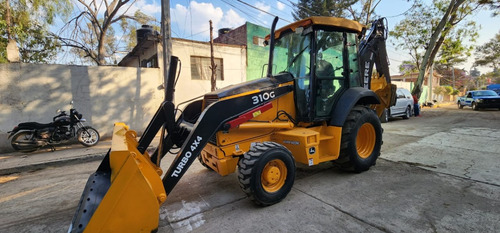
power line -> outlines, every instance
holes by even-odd
[[[225,0],[220,0],[223,2],[231,6],[237,10],[241,12],[246,15],[253,20],[255,20],[252,22],[256,22],[254,23],[261,25],[265,25],[266,23],[261,20],[256,18],[247,12],[243,10],[242,10],[234,5]],[[260,21],[260,23],[255,23],[259,21]]]
[[[302,9],[303,10],[307,11],[312,15],[321,15],[318,12],[312,11],[311,10],[301,6],[299,4],[295,3],[294,4],[291,0],[287,0],[289,3],[296,7],[298,7]],[[285,3],[279,0],[277,0],[283,3]],[[292,8],[294,7],[289,6]]]
[[[285,21],[289,23],[293,23],[292,22],[277,16],[278,15],[274,15],[266,11],[256,7],[241,0],[237,0],[237,1],[246,5],[250,7],[260,11],[274,17],[278,17],[280,19]]]
[[[417,6],[417,1],[414,1],[413,5],[408,9],[402,13],[397,15],[385,17],[388,18],[393,18],[403,15],[407,13],[415,7]]]

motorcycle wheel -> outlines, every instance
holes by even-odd
[[[78,141],[83,145],[88,147],[93,146],[97,144],[100,138],[98,131],[91,127],[85,127],[78,130],[77,135]]]
[[[36,151],[39,147],[36,141],[32,132],[26,131],[22,131],[17,133],[12,137],[11,144],[14,150],[22,152],[31,152]]]

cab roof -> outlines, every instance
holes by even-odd
[[[361,33],[366,26],[355,21],[343,18],[332,17],[320,16],[309,17],[298,21],[283,27],[275,31],[275,38],[279,38],[283,32],[290,30],[295,31],[299,27],[305,27],[313,25],[326,26],[336,27],[344,30],[351,31],[358,33]],[[270,38],[270,34],[264,39],[269,40]]]

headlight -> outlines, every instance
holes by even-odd
[[[477,103],[482,103],[483,101],[483,99],[477,99]]]

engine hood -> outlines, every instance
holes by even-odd
[[[270,87],[276,86],[282,83],[290,82],[294,79],[292,75],[288,73],[284,73],[277,75],[270,78],[267,77],[249,81],[234,85],[231,85],[221,89],[205,94],[205,99],[220,99],[226,97],[240,94],[251,91],[257,90],[261,90],[266,89]]]

